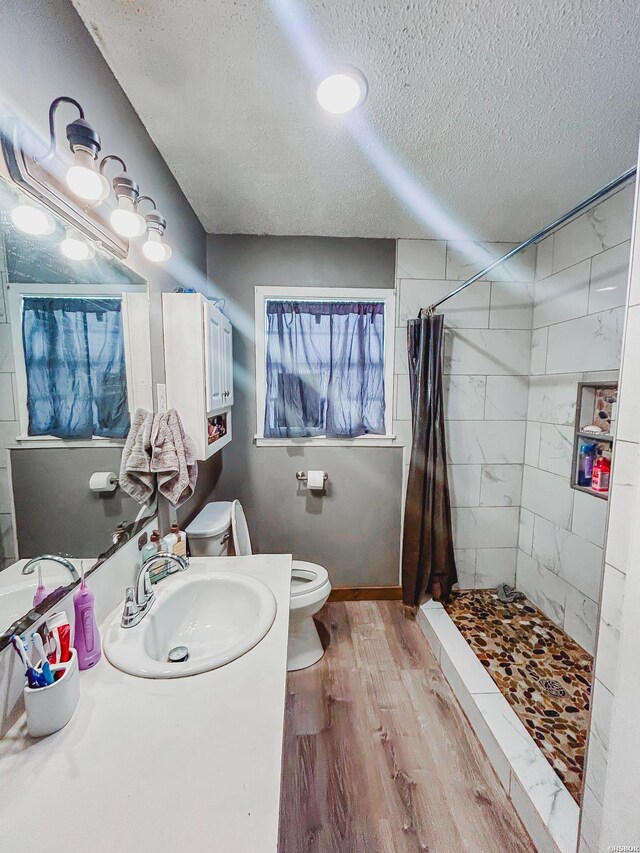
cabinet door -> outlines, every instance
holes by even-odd
[[[224,355],[222,329],[222,314],[206,302],[203,307],[204,313],[205,335],[206,387],[206,410],[210,412],[222,409],[226,404],[226,399],[223,395],[225,390],[223,386],[223,369]]]
[[[232,340],[232,328],[231,324],[227,318],[223,317],[222,337],[223,345],[223,389],[224,405],[229,407],[233,405],[233,363]]]

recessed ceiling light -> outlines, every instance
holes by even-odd
[[[368,91],[367,81],[363,74],[356,68],[345,66],[326,76],[317,87],[316,93],[318,101],[323,109],[333,114],[345,114],[360,106],[366,98]]]

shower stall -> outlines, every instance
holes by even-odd
[[[586,821],[580,833],[580,804],[601,796],[598,764],[603,747],[591,731],[592,760],[585,761],[593,705],[605,704],[614,685],[594,682],[593,664],[600,608],[608,492],[596,492],[580,475],[580,454],[587,445],[594,457],[607,458],[612,450],[628,278],[635,169],[631,169],[518,246],[446,244],[442,252],[444,264],[437,268],[435,241],[399,241],[397,265],[399,321],[437,310],[445,315],[444,398],[448,472],[458,587],[448,602],[427,601],[417,613],[423,630],[531,835],[541,849],[596,851]],[[411,411],[404,363],[397,366],[396,433],[411,435]],[[501,582],[517,588],[525,597],[510,603],[500,601],[494,591]],[[399,328],[398,353],[407,330]]]

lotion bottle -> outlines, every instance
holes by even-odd
[[[180,530],[178,523],[176,522],[171,524],[171,533],[177,538],[172,548],[172,552],[177,556],[186,557],[186,535],[184,531]]]

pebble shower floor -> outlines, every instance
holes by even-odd
[[[580,804],[588,724],[593,658],[531,603],[526,599],[508,605],[500,602],[493,590],[467,590],[455,593],[446,607],[447,612],[514,710],[574,799]]]

